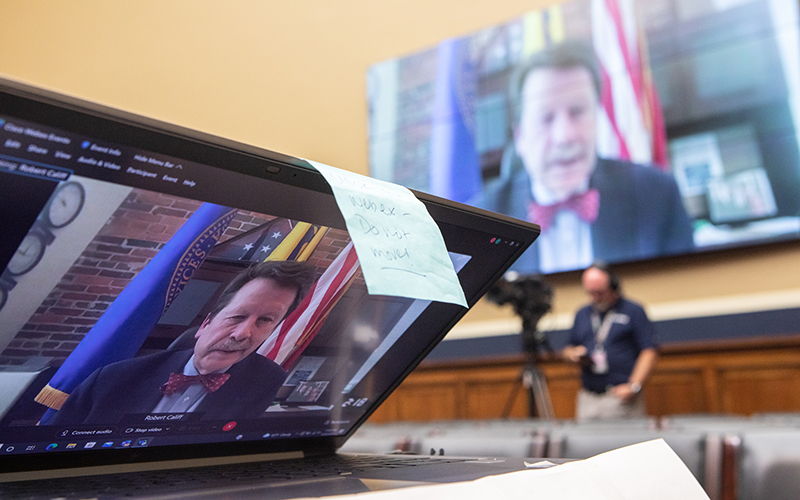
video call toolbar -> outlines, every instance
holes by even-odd
[[[66,180],[71,173],[93,177],[104,171],[115,174],[124,174],[117,179],[123,179],[127,176],[138,185],[144,179],[190,188],[194,188],[198,183],[197,166],[175,158],[147,153],[137,149],[111,144],[103,144],[99,142],[28,124],[8,117],[0,117],[0,170],[58,181]]]

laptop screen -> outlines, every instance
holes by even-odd
[[[350,237],[329,186],[305,161],[145,119],[0,79],[0,312],[0,463],[5,471],[160,459],[303,450],[308,453],[334,449],[343,443],[467,311],[461,305],[368,294]],[[539,234],[537,227],[416,192],[438,225],[469,304],[474,304]]]

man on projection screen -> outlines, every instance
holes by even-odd
[[[554,272],[585,268],[597,259],[617,262],[685,252],[693,247],[691,222],[685,211],[677,185],[671,176],[653,167],[596,157],[597,113],[602,87],[598,64],[592,48],[571,40],[539,52],[517,67],[509,83],[513,107],[513,144],[507,148],[501,178],[488,185],[476,205],[540,224],[543,232],[538,241],[515,265],[515,269],[523,273]]]

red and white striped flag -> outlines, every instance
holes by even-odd
[[[592,0],[592,23],[593,45],[600,64],[603,89],[601,100],[601,111],[598,124],[598,152],[600,156],[630,160],[639,163],[654,163],[665,168],[668,162],[665,130],[660,106],[650,74],[646,44],[642,31],[638,26],[634,8],[634,0]]]
[[[275,331],[256,351],[286,368],[290,367],[318,332],[330,311],[349,287],[359,267],[359,261],[351,241],[341,252],[313,286],[299,306],[277,327]]]

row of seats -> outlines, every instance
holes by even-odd
[[[668,417],[584,422],[530,419],[473,421],[403,422],[384,424],[368,424],[359,429],[343,448],[342,452],[379,453],[396,452],[458,456],[492,456],[583,459],[624,446],[659,438],[663,438],[683,461],[704,488],[712,500],[776,500],[800,498],[800,414],[758,414],[751,417],[731,415],[685,415]]]

